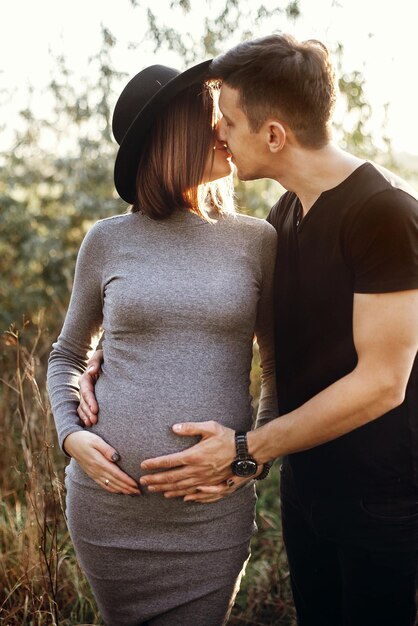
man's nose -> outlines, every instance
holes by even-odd
[[[224,128],[223,119],[224,118],[220,118],[217,123],[215,128],[216,132],[217,139],[225,144],[226,140],[226,136]]]

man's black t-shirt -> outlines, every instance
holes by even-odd
[[[278,249],[275,292],[277,386],[280,415],[292,411],[355,368],[357,359],[352,330],[354,293],[384,293],[418,288],[418,202],[395,182],[388,179],[370,163],[364,163],[338,186],[321,195],[298,226],[300,203],[295,193],[286,192],[271,210],[267,220],[278,230]],[[339,496],[378,493],[407,493],[418,490],[418,360],[416,358],[403,404],[379,418],[333,441],[288,457],[298,489],[311,495]]]

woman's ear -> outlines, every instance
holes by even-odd
[[[281,151],[285,145],[286,139],[286,130],[284,126],[280,121],[274,120],[270,120],[267,124],[267,141],[268,147],[270,151],[275,153]]]

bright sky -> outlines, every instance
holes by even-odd
[[[150,53],[150,44],[145,42],[134,52],[127,51],[127,42],[132,41],[142,42],[146,22],[141,10],[133,9],[130,0],[1,0],[2,16],[0,27],[0,102],[11,127],[17,111],[28,103],[27,88],[29,84],[34,87],[35,95],[32,101],[37,109],[44,107],[41,94],[53,72],[55,55],[64,54],[71,69],[82,77],[88,72],[88,58],[96,52],[100,45],[100,27],[101,23],[115,35],[119,44],[113,56],[115,68],[132,75],[148,64],[159,62],[183,68],[185,63],[174,55],[161,52],[154,58]],[[418,57],[418,40],[416,33],[418,22],[418,0],[398,0],[385,2],[381,0],[301,0],[302,18],[290,23],[281,16],[271,21],[269,31],[280,29],[292,33],[299,39],[314,37],[323,40],[331,50],[338,41],[344,45],[344,71],[361,70],[367,79],[367,97],[372,106],[375,129],[382,124],[385,103],[389,103],[388,130],[396,150],[418,154],[418,89],[416,75],[416,61]],[[224,5],[224,0],[190,0],[197,10],[187,17],[170,9],[170,0],[154,0],[151,4],[154,12],[169,25],[179,30],[199,33],[203,27],[204,16],[217,14],[216,8]],[[283,6],[284,1],[263,0],[266,6]],[[6,146],[7,128],[0,136],[0,148]],[[255,34],[268,34],[265,27]],[[225,49],[237,42],[225,42]],[[0,127],[5,118],[0,119]]]

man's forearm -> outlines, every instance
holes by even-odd
[[[353,314],[353,337],[358,360],[356,368],[349,374],[334,383],[294,411],[275,419],[248,434],[248,444],[249,452],[259,464],[287,454],[305,450],[337,438],[379,417],[402,403],[418,347],[418,289],[411,292],[393,292],[381,294],[355,294]],[[142,462],[143,469],[153,473],[143,477],[145,485],[159,484],[163,491],[172,491],[175,484],[188,489],[205,485],[215,485],[230,478],[232,462],[235,456],[234,431],[215,422],[200,423],[186,423],[180,429],[173,427],[175,433],[187,436],[200,436],[202,441],[181,452]]]
[[[278,457],[308,449],[339,437],[379,417],[400,404],[403,400],[404,388],[402,384],[387,381],[384,377],[378,380],[364,374],[359,368],[333,384],[293,411],[274,420],[248,434],[248,445],[250,453],[259,464]]]
[[[247,434],[249,452],[260,465],[277,457],[311,448],[336,438],[382,415],[402,402],[405,383],[382,382],[391,380],[390,376],[368,376],[360,368],[335,383],[292,412],[277,418],[265,425]],[[141,484],[149,486],[154,491],[170,492],[174,496],[176,490],[205,485],[216,485],[223,482],[231,476],[231,463],[235,456],[234,431],[214,422],[201,423],[187,423],[173,429],[178,434],[188,436],[201,436],[202,440],[190,448],[178,453],[144,461],[141,466],[146,471],[165,470],[142,477]],[[199,499],[194,494],[190,499]],[[375,367],[368,370],[375,373]]]

